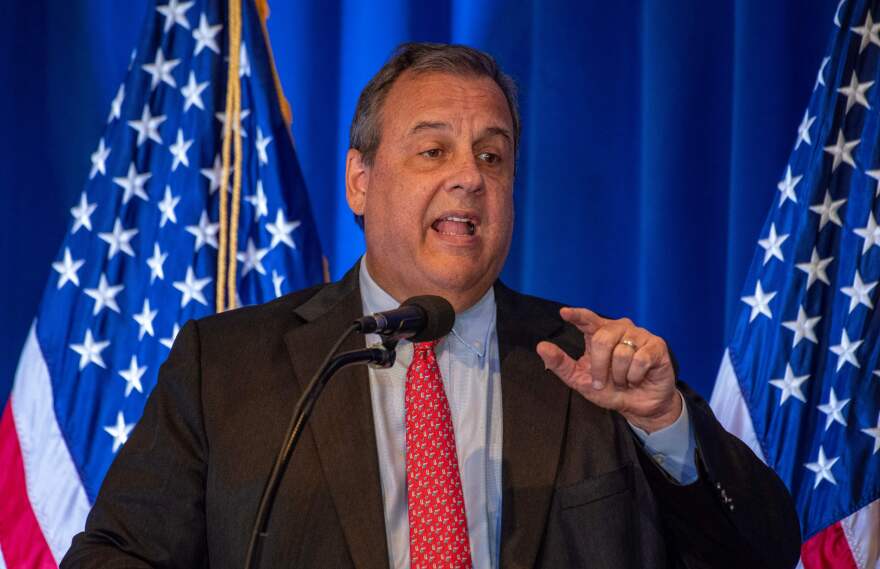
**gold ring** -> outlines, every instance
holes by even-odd
[[[619,342],[619,344],[628,346],[629,347],[635,351],[639,350],[635,343],[631,340],[628,339],[624,339]]]

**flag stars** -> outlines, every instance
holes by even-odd
[[[795,376],[790,364],[787,364],[785,369],[784,378],[770,380],[769,383],[781,390],[779,404],[780,408],[788,398],[792,397],[806,403],[806,399],[801,389],[801,385],[809,379],[809,375]]]
[[[123,394],[127,397],[135,390],[140,393],[143,393],[143,388],[141,380],[147,369],[147,366],[139,366],[138,364],[136,355],[132,355],[129,368],[118,372],[121,377],[126,381],[125,393]]]
[[[272,281],[275,294],[275,297],[278,298],[282,295],[282,291],[281,287],[285,279],[285,277],[281,275],[274,269],[272,272]]]
[[[814,92],[819,85],[826,86],[824,76],[824,72],[830,60],[830,57],[824,57],[819,68],[814,86]]]
[[[98,147],[95,152],[92,153],[90,158],[92,166],[90,172],[89,179],[92,179],[99,173],[105,176],[106,172],[106,161],[111,151],[111,148],[105,146],[104,138],[100,138]]]
[[[268,216],[268,204],[266,196],[263,189],[262,181],[258,180],[256,184],[256,193],[253,195],[244,197],[244,200],[251,204],[254,207],[255,213],[254,219],[256,223],[263,216]]]
[[[220,188],[223,175],[222,161],[219,155],[216,155],[213,164],[212,168],[204,168],[200,169],[200,173],[209,180],[209,193],[213,194]],[[232,172],[233,168],[230,168],[230,172]]]
[[[824,429],[826,432],[833,422],[837,422],[846,428],[847,423],[842,414],[843,409],[850,401],[850,399],[838,400],[833,387],[830,389],[829,402],[817,406],[818,410],[826,415],[826,421]]]
[[[120,314],[120,310],[115,298],[124,288],[124,285],[120,285],[110,286],[104,274],[100,274],[98,288],[86,289],[84,291],[86,295],[94,299],[93,316],[98,315],[102,309],[107,308]]]
[[[151,75],[151,90],[153,90],[162,82],[176,88],[177,86],[175,79],[170,72],[180,63],[179,59],[166,60],[161,47],[157,49],[156,57],[153,63],[149,64],[143,64],[142,69],[146,72]]]
[[[156,11],[160,13],[165,19],[163,31],[166,34],[176,23],[189,31],[190,25],[185,15],[187,10],[191,8],[194,3],[193,1],[180,2],[179,0],[169,0],[168,4],[156,7]]]
[[[148,258],[146,262],[151,271],[150,280],[151,285],[157,278],[164,281],[164,271],[163,266],[168,254],[162,252],[158,243],[159,242],[154,243],[154,248],[152,257]]]
[[[768,237],[758,241],[758,243],[765,251],[763,263],[765,266],[769,260],[774,257],[781,261],[785,261],[780,247],[789,236],[789,234],[781,235],[777,235],[774,223],[772,223]]]
[[[193,31],[192,35],[196,43],[194,50],[194,55],[198,55],[206,48],[207,48],[219,55],[220,51],[216,37],[223,27],[221,24],[213,25],[209,24],[205,13],[201,13],[198,27]]]
[[[850,28],[852,31],[862,37],[861,38],[859,51],[860,55],[870,43],[880,46],[880,37],[878,37],[878,29],[880,29],[880,25],[874,23],[870,9],[867,12],[865,21],[862,26]]]
[[[280,207],[276,214],[276,218],[274,224],[270,223],[266,225],[266,229],[272,236],[270,247],[273,248],[280,243],[283,243],[292,249],[296,249],[296,247],[291,234],[295,229],[301,225],[301,221],[294,221],[288,222],[285,217],[284,213]]]
[[[872,455],[877,453],[880,448],[880,414],[878,417],[877,426],[872,428],[867,428],[861,429],[861,432],[869,436],[873,437],[874,441]]]
[[[209,85],[208,81],[201,83],[197,82],[194,71],[190,71],[187,84],[181,88],[181,92],[184,97],[184,112],[188,111],[193,105],[201,110],[205,109],[201,94]]]
[[[240,131],[243,138],[247,138],[247,133],[242,124],[245,118],[247,118],[250,114],[250,109],[242,109],[240,112],[239,121],[238,125],[233,124],[231,128],[234,131]],[[217,112],[215,115],[216,119],[221,122],[223,131],[225,132],[227,118],[225,112]]]
[[[240,50],[239,73],[239,77],[250,76],[251,74],[251,68],[248,55],[246,44],[242,41]]]
[[[839,2],[837,8],[835,12],[834,20],[833,20],[835,25],[839,28],[841,27],[841,23],[839,18],[840,12],[840,8],[842,7],[846,0],[839,0]]]
[[[795,151],[803,141],[808,145],[812,144],[810,133],[810,129],[817,117],[809,117],[809,108],[804,112],[804,116],[798,128],[798,136],[795,147]]]
[[[151,114],[149,103],[144,106],[140,120],[131,120],[126,123],[138,133],[136,144],[139,148],[148,139],[160,144],[163,142],[158,130],[159,125],[166,120],[166,115],[161,115],[155,116]]]
[[[145,333],[152,337],[154,334],[153,321],[158,314],[158,310],[151,310],[149,300],[145,298],[141,313],[136,314],[132,317],[139,326],[138,340],[142,340]]]
[[[176,323],[174,323],[172,331],[170,337],[160,339],[161,344],[166,347],[170,350],[171,349],[176,338],[180,330],[180,326]]]
[[[817,462],[805,463],[806,468],[815,473],[814,490],[824,480],[836,485],[837,483],[831,470],[834,465],[840,458],[836,457],[830,459],[826,457],[823,447],[820,445]]]
[[[134,423],[128,425],[125,421],[123,413],[119,410],[115,425],[104,426],[104,431],[113,438],[113,443],[112,452],[114,453],[118,452],[119,448],[127,442],[130,433],[134,426]]]
[[[70,209],[71,214],[74,218],[74,222],[71,229],[71,234],[76,234],[79,229],[83,227],[90,231],[92,230],[91,217],[97,207],[97,203],[89,203],[87,197],[85,190],[81,195],[79,204]]]
[[[260,164],[268,164],[269,160],[268,161],[267,148],[272,141],[272,137],[264,137],[260,127],[257,127],[257,138],[255,143],[258,154]]]
[[[252,238],[249,237],[245,251],[238,252],[236,256],[238,260],[243,263],[242,278],[252,270],[256,270],[259,274],[266,275],[266,271],[262,263],[262,259],[268,254],[271,248],[257,248],[254,243]]]
[[[840,227],[842,224],[838,211],[847,200],[845,198],[838,200],[832,200],[830,193],[827,189],[822,203],[811,206],[809,209],[820,216],[819,227],[820,232],[826,224],[830,222]]]
[[[808,274],[806,290],[809,290],[813,283],[818,280],[828,285],[830,282],[827,273],[827,268],[834,258],[830,256],[823,259],[819,257],[817,249],[814,247],[811,254],[811,258],[809,262],[799,263],[794,266]]]
[[[749,320],[750,324],[758,315],[763,315],[772,320],[772,312],[769,306],[769,302],[776,296],[777,292],[767,292],[763,291],[760,281],[756,283],[754,295],[750,296],[742,297],[741,300],[751,307],[751,311]]]
[[[210,223],[207,213],[203,211],[200,217],[199,224],[194,226],[186,226],[185,230],[196,238],[195,243],[195,252],[197,252],[206,244],[216,249],[218,248],[217,238],[217,234],[219,230],[219,223]]]
[[[789,166],[786,171],[785,177],[776,185],[781,194],[779,206],[783,205],[787,199],[791,200],[793,203],[797,203],[797,198],[794,189],[801,180],[803,176],[792,176],[791,167]]]
[[[792,349],[796,348],[800,341],[805,339],[814,343],[818,344],[818,340],[814,330],[817,323],[821,320],[821,316],[808,317],[803,307],[799,305],[797,319],[792,321],[783,322],[782,326],[794,332],[794,336],[793,340]]]
[[[127,230],[122,227],[120,219],[116,218],[112,232],[98,234],[99,238],[110,245],[108,255],[108,259],[112,259],[117,253],[121,252],[133,257],[135,256],[132,248],[130,242],[139,231],[136,229]]]
[[[864,341],[863,340],[851,341],[848,336],[847,331],[843,329],[840,344],[830,347],[831,352],[838,356],[836,370],[838,373],[847,362],[859,369],[860,365],[855,354],[856,351]]]
[[[878,282],[864,283],[862,280],[858,270],[856,269],[852,286],[841,288],[841,292],[850,298],[849,313],[852,313],[859,304],[863,304],[870,309],[874,309],[870,295],[871,291],[877,286]]]
[[[64,285],[71,281],[75,286],[79,286],[80,284],[77,272],[84,264],[86,260],[73,260],[69,247],[65,247],[65,249],[62,261],[52,263],[52,268],[59,273],[59,277],[57,285],[59,291]]]
[[[837,91],[847,97],[845,113],[848,113],[851,108],[857,103],[861,105],[867,109],[871,108],[869,103],[865,95],[867,91],[874,83],[874,81],[859,83],[855,70],[852,74],[849,86],[838,88]]]
[[[178,196],[173,196],[171,192],[170,186],[166,185],[165,192],[162,200],[156,205],[161,213],[160,228],[165,226],[168,221],[176,224],[177,220],[175,210],[182,197]]]
[[[874,170],[869,170],[865,172],[866,175],[878,182],[875,186],[875,197],[880,197],[880,169],[876,169]]]
[[[79,344],[71,344],[70,347],[73,351],[80,355],[79,368],[80,371],[84,370],[90,363],[106,369],[106,366],[100,353],[110,345],[110,341],[96,341],[93,336],[90,330],[87,329],[85,335],[83,342]]]
[[[872,211],[869,211],[869,217],[866,227],[853,229],[855,234],[864,239],[862,254],[867,253],[872,246],[880,246],[880,229],[875,219]]]
[[[184,140],[183,129],[178,129],[176,142],[168,148],[173,157],[172,171],[176,171],[176,168],[181,164],[188,167],[189,165],[187,154],[188,149],[192,146],[194,140]]]
[[[838,131],[837,140],[835,144],[824,147],[824,151],[833,156],[832,171],[833,173],[841,163],[845,163],[854,168],[856,167],[852,154],[852,150],[860,143],[860,139],[850,141],[846,141],[842,129]]]
[[[193,300],[203,305],[207,306],[207,301],[202,291],[212,279],[209,277],[199,279],[195,277],[192,267],[188,267],[184,281],[173,282],[173,286],[182,293],[181,303],[180,308],[186,307],[189,302]]]
[[[115,119],[121,118],[122,112],[122,106],[125,94],[125,86],[123,82],[119,87],[115,96],[111,103],[111,110],[106,123],[109,123]]]
[[[114,177],[112,182],[123,189],[123,204],[127,204],[133,196],[135,196],[145,201],[150,200],[144,189],[146,181],[153,175],[149,172],[139,173],[133,161],[131,162],[126,177]]]

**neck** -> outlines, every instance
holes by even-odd
[[[418,295],[434,295],[443,297],[450,303],[457,314],[462,313],[476,304],[485,294],[489,287],[485,287],[481,289],[473,289],[462,291],[430,286],[412,287],[403,286],[385,275],[380,270],[376,270],[376,263],[367,263],[369,255],[365,255],[361,261],[361,270],[365,270],[372,280],[383,290],[399,303]]]

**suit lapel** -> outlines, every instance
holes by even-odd
[[[387,547],[378,460],[367,367],[357,366],[342,370],[327,385],[316,405],[307,429],[314,438],[325,478],[328,484],[349,548],[354,565],[360,569],[388,568]],[[338,283],[326,287],[295,311],[307,323],[290,330],[284,337],[300,388],[305,388],[330,349],[349,323],[363,314],[356,266]],[[343,345],[340,352],[364,347],[363,336],[353,334]]]
[[[542,362],[535,352],[535,347],[539,341],[551,338],[562,327],[559,317],[498,283],[495,288],[498,314],[497,327],[501,365],[503,428],[501,566],[507,569],[533,567],[544,532],[553,492],[565,431],[570,391],[558,378],[545,370]]]

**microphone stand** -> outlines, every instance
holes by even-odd
[[[316,401],[331,378],[340,370],[351,365],[366,364],[381,368],[391,367],[395,363],[397,339],[392,337],[383,338],[382,347],[373,347],[345,352],[333,357],[339,348],[352,333],[359,330],[359,326],[356,322],[350,326],[335,344],[297,402],[284,442],[274,463],[261,497],[248,548],[245,569],[257,568],[262,549],[263,540],[268,536],[268,522],[280,484],[305,425],[312,413]]]

